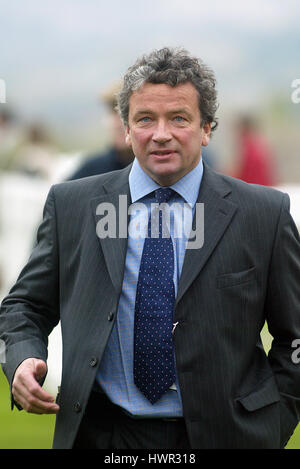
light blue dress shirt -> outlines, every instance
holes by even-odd
[[[143,249],[144,239],[129,236],[122,289],[119,302],[116,320],[97,373],[97,381],[102,389],[113,403],[120,406],[135,418],[176,417],[182,416],[182,406],[178,381],[153,405],[149,402],[134,384],[133,375],[134,316],[136,291],[140,262]],[[197,166],[171,187],[176,193],[172,202],[182,207],[186,204],[194,214],[195,207],[202,178],[203,170],[202,158]],[[151,204],[155,202],[153,191],[161,187],[146,174],[135,158],[129,177],[129,183],[132,203],[144,203],[150,211]],[[182,215],[182,211],[171,210],[170,230],[174,248],[174,282],[176,294],[184,258],[187,239],[182,232],[174,232],[178,216]]]

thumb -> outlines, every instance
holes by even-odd
[[[45,362],[39,359],[38,359],[36,360],[35,361],[35,365],[34,374],[37,381],[39,381],[46,375],[47,371],[47,366]]]

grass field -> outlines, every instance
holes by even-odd
[[[39,415],[27,414],[26,412],[15,409],[11,412],[10,407],[10,400],[8,384],[6,378],[0,368],[0,449],[47,449],[51,448],[55,422],[55,415]],[[288,444],[287,449],[300,449],[300,423]],[[270,345],[270,337],[265,327],[262,336],[265,348],[268,349]]]
[[[29,414],[23,411],[19,411],[15,409],[11,412],[10,405],[10,398],[8,384],[6,379],[1,369],[0,374],[0,449],[46,449],[51,448],[55,422],[55,416],[51,415],[39,415]]]
[[[5,377],[2,371],[0,371],[0,449],[47,449],[51,448],[55,422],[55,416],[51,415],[38,415],[28,414],[23,411],[14,410],[10,411],[10,401],[8,385]],[[289,449],[300,449],[300,424],[295,433],[291,439],[287,447]]]

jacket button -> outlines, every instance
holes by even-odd
[[[110,312],[107,319],[109,320],[107,321],[112,321],[114,317],[114,313],[112,312]]]
[[[91,367],[95,367],[97,365],[98,361],[96,357],[92,357],[90,360],[90,365]]]
[[[77,414],[78,413],[81,411],[81,404],[78,402],[77,401],[74,405],[74,410]]]

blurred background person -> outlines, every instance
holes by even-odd
[[[41,123],[34,123],[25,128],[25,137],[22,146],[16,154],[12,164],[12,170],[34,177],[37,177],[46,180],[51,180],[56,164],[56,158],[58,151],[46,129]]]
[[[15,155],[18,150],[20,144],[23,137],[23,131],[16,117],[12,111],[5,106],[0,107],[0,171],[10,170]]]
[[[104,102],[109,112],[111,137],[111,143],[108,149],[87,157],[86,161],[80,165],[78,169],[71,175],[69,179],[77,179],[121,169],[125,167],[132,162],[134,157],[132,152],[125,143],[125,134],[123,125],[116,108],[116,95],[122,85],[119,82],[111,86],[100,95],[100,99]]]
[[[235,165],[231,174],[232,176],[250,183],[258,184],[268,186],[275,186],[278,182],[277,171],[275,157],[267,140],[261,133],[259,124],[257,119],[249,115],[242,115],[236,122],[235,126],[236,146]]]

